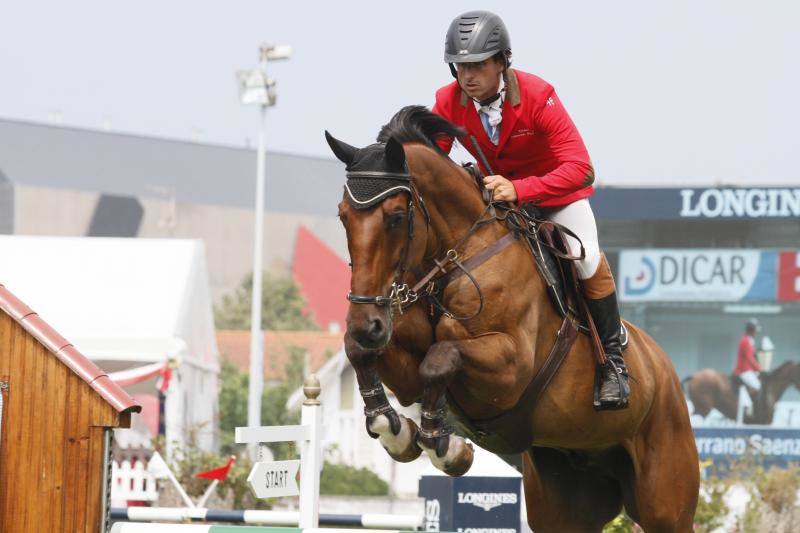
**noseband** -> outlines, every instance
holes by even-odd
[[[409,173],[396,173],[380,171],[351,171],[346,173],[348,182],[344,185],[350,200],[355,209],[364,209],[372,206],[399,192],[405,191],[409,193],[409,199],[407,209],[407,238],[388,295],[371,296],[348,293],[347,298],[353,304],[370,304],[378,306],[390,306],[392,310],[396,310],[402,313],[403,308],[416,300],[417,296],[403,280],[408,269],[407,261],[414,235],[415,208],[414,197],[416,197],[421,208],[426,222],[426,226],[430,224],[430,217],[423,200],[416,188]],[[359,184],[362,190],[355,194],[350,186],[350,180],[365,180],[361,182],[357,181],[353,184]],[[370,188],[375,189],[372,197],[368,191],[366,199],[357,199],[356,194],[367,192]],[[381,180],[399,181],[403,184],[386,186]]]

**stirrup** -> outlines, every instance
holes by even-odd
[[[607,364],[611,364],[614,370],[618,374],[617,379],[620,399],[615,402],[601,402],[599,397],[602,384],[602,368],[598,365],[596,368],[593,398],[593,407],[595,411],[614,410],[619,410],[627,408],[629,404],[629,393],[625,394],[624,387],[621,380],[628,378],[622,373],[622,369],[615,364],[612,359],[607,358]]]

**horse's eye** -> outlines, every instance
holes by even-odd
[[[386,224],[388,229],[394,229],[400,226],[405,219],[405,213],[396,213],[391,215],[388,219]]]

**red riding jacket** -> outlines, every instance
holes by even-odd
[[[754,339],[745,333],[740,340],[738,351],[737,362],[734,372],[737,375],[747,371],[753,371],[760,372],[761,370],[760,366],[755,356]]]
[[[574,124],[556,95],[552,86],[537,76],[510,68],[507,73],[506,96],[503,106],[499,143],[495,147],[486,133],[473,103],[455,81],[437,91],[433,112],[466,129],[468,133],[475,136],[494,173],[512,180],[520,203],[531,202],[544,206],[562,206],[590,196],[593,192],[594,173],[587,150]],[[452,148],[452,139],[443,139],[438,143],[447,154]],[[479,161],[475,150],[468,139],[464,139],[464,147]],[[489,171],[481,166],[484,173]]]

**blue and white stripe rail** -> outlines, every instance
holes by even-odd
[[[316,528],[278,528],[264,527],[193,524],[186,524],[180,525],[172,524],[137,523],[117,522],[112,527],[109,533],[414,533],[401,530],[394,530],[390,532],[386,530],[364,529]]]
[[[220,522],[236,524],[256,524],[270,526],[298,526],[300,518],[300,511],[260,510],[227,510],[196,508],[135,507],[111,508],[111,520],[126,520],[138,522],[171,522],[175,523],[198,522]],[[345,526],[381,529],[396,529],[415,530],[422,527],[422,517],[413,515],[375,514],[323,514],[319,514],[319,524],[327,526]],[[326,532],[332,531],[326,528]]]

